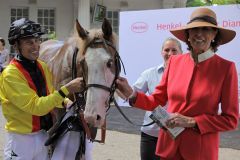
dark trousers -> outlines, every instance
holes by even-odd
[[[160,160],[160,157],[156,155],[155,154],[156,147],[157,141],[157,137],[154,137],[146,134],[142,132],[141,133],[141,141],[140,146],[141,160]]]

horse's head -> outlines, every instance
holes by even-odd
[[[115,80],[118,75],[120,71],[119,57],[118,53],[116,49],[116,44],[117,36],[112,32],[112,28],[110,23],[105,19],[102,25],[102,30],[91,30],[87,31],[80,25],[78,21],[76,23],[76,29],[81,41],[79,48],[80,56],[77,57],[78,64],[77,68],[81,68],[80,70],[85,82],[86,90],[86,104],[84,113],[84,117],[87,122],[92,125],[98,127],[103,125],[105,119],[106,113],[110,100],[113,95],[115,88]]]

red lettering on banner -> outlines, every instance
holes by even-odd
[[[222,27],[240,27],[240,21],[224,20],[222,22]]]
[[[159,30],[169,30],[176,29],[180,27],[182,27],[182,23],[180,22],[178,23],[171,23],[167,24],[161,23],[163,24],[157,24],[156,29]]]

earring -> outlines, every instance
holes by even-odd
[[[214,39],[210,42],[214,43],[216,41]]]

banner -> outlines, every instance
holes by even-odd
[[[190,20],[190,16],[195,7],[190,8],[161,9],[157,10],[131,11],[120,12],[119,42],[119,50],[120,54],[125,66],[127,74],[122,76],[126,77],[131,85],[135,82],[142,72],[146,69],[163,63],[161,55],[162,44],[165,39],[169,37],[175,37],[168,31],[185,25]],[[240,76],[240,9],[240,5],[226,5],[222,6],[214,6],[208,7],[214,10],[217,15],[218,25],[226,28],[235,30],[237,32],[236,36],[233,41],[224,45],[218,47],[217,54],[228,60],[234,61],[237,67],[238,73],[239,78]],[[187,47],[184,42],[181,42],[183,49],[183,53],[187,52]],[[240,94],[240,77],[239,80],[239,87],[238,89]]]

